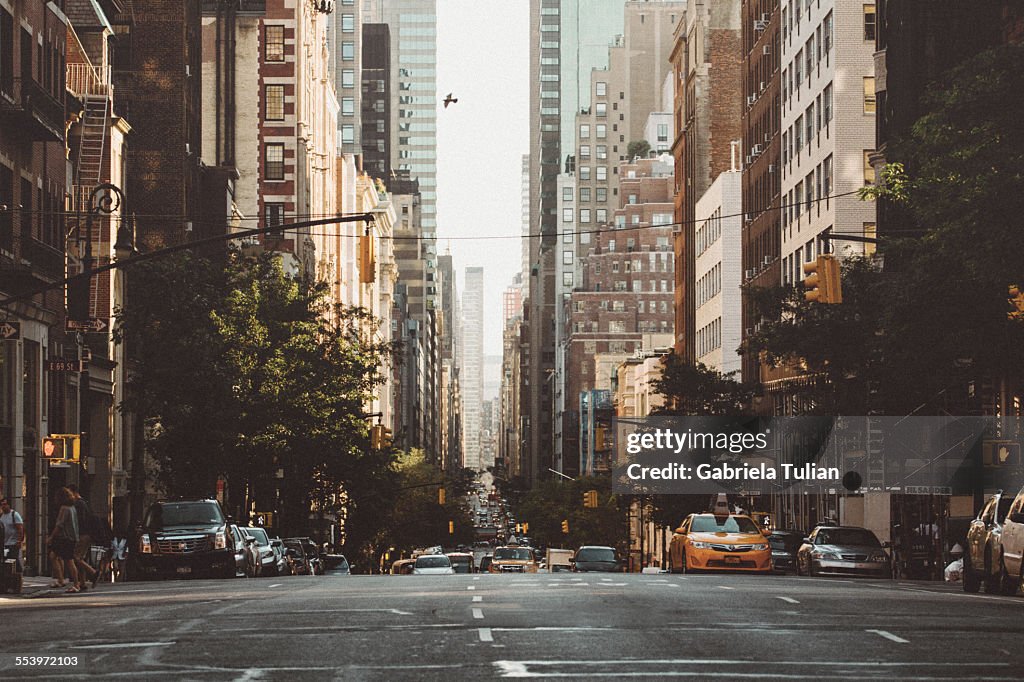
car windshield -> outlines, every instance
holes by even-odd
[[[437,555],[432,555],[428,556],[422,556],[416,559],[415,568],[447,568],[451,566],[449,559],[445,556]]]
[[[519,548],[507,547],[505,548],[499,548],[495,550],[493,557],[494,560],[523,560],[527,561],[533,559],[530,550],[525,548]]]
[[[761,533],[758,527],[749,517],[739,516],[719,517],[709,514],[694,517],[691,527],[689,532],[726,533],[745,533],[752,534]]]
[[[822,545],[826,544],[837,545],[866,546],[879,547],[880,543],[875,535],[870,531],[866,529],[854,528],[835,528],[829,529],[819,530],[815,538],[815,544]]]
[[[222,524],[224,519],[219,506],[216,502],[194,502],[166,503],[155,505],[148,511],[145,521],[145,527],[156,528],[178,526],[204,526],[214,524]]]
[[[582,548],[577,552],[575,557],[577,562],[615,562],[615,553],[612,548],[592,547],[587,548]]]
[[[266,546],[270,544],[269,538],[265,530],[261,528],[245,528],[244,531],[248,535],[257,539],[257,543],[261,546]]]

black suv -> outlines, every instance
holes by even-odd
[[[230,522],[215,499],[199,500],[180,500],[157,502],[148,509],[131,554],[135,560],[136,575],[143,577],[177,576],[184,577],[201,574],[217,577],[234,577],[236,573],[235,544],[229,526]]]

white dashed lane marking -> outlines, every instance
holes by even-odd
[[[478,602],[482,602],[482,596],[473,596],[472,600],[474,603]]]
[[[479,638],[481,642],[492,642],[494,641],[492,633],[490,628],[479,628],[478,630]]]
[[[484,617],[482,610],[482,609],[478,608],[474,608],[472,611],[474,620],[475,619],[483,619]]]
[[[777,596],[776,598],[792,604],[798,604],[801,603],[797,600],[789,597],[781,596]]]
[[[884,638],[897,643],[909,643],[909,640],[903,638],[895,635],[887,631],[883,630],[871,629],[866,630],[866,632],[876,634]]]

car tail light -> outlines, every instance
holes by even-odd
[[[152,545],[148,534],[143,534],[140,536],[139,545],[140,553],[147,554],[152,553]]]

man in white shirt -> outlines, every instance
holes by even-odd
[[[4,546],[6,551],[10,547],[10,556],[16,559],[20,568],[22,564],[21,552],[24,544],[25,535],[24,523],[20,514],[11,507],[8,499],[4,496],[0,501],[0,524],[3,528]]]

